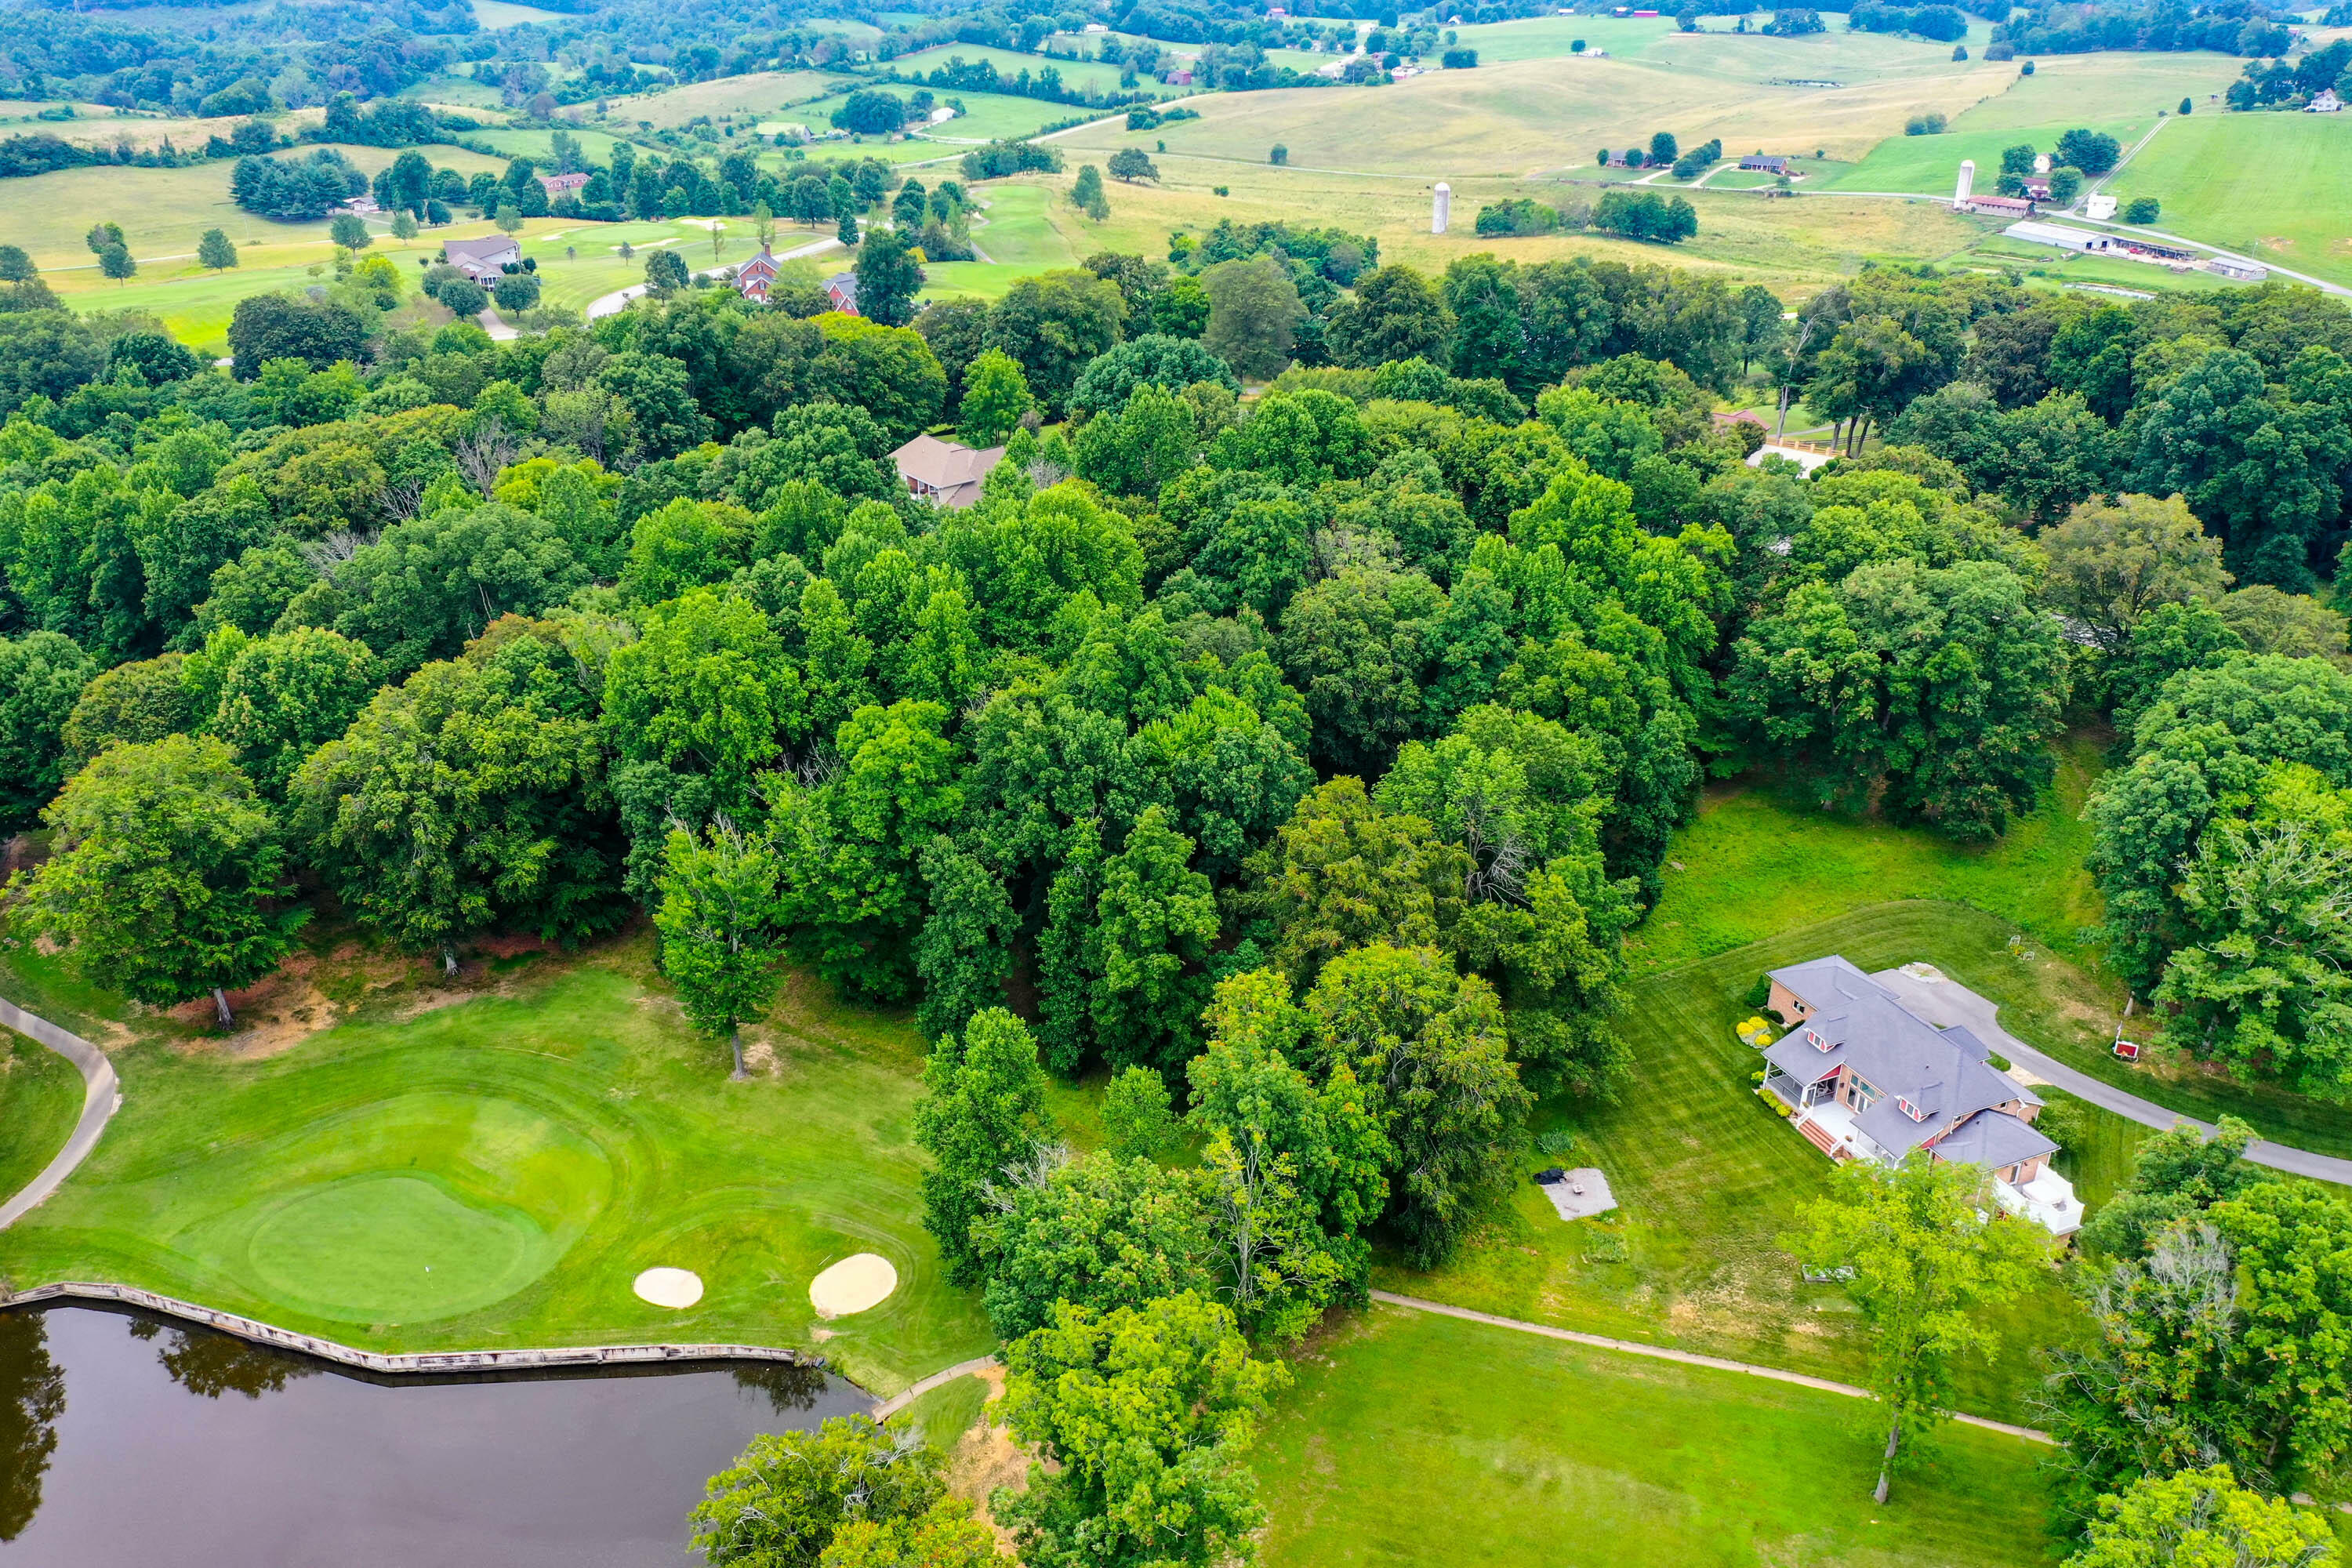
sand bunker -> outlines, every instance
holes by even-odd
[[[849,1257],[825,1269],[813,1280],[809,1290],[812,1303],[822,1317],[832,1318],[861,1312],[877,1305],[894,1292],[898,1279],[894,1267],[887,1258],[867,1252]]]
[[[695,1305],[702,1298],[704,1288],[699,1277],[690,1271],[674,1268],[660,1267],[647,1269],[636,1277],[633,1287],[635,1294],[651,1304],[681,1310]]]

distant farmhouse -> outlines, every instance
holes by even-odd
[[[734,281],[740,294],[744,298],[759,302],[765,302],[778,272],[778,265],[768,244],[763,243],[760,253],[741,265],[735,272]]]
[[[586,184],[590,176],[583,172],[549,175],[544,174],[537,176],[550,200],[567,195],[576,195]]]
[[[1763,172],[1778,175],[1790,174],[1790,158],[1780,155],[1768,155],[1759,153],[1742,157],[1738,164],[1738,170]]]
[[[2322,89],[2305,108],[2305,112],[2315,113],[2330,113],[2340,112],[2345,107],[2334,89]]]

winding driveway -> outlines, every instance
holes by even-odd
[[[1947,977],[1930,978],[1891,968],[1870,977],[1893,992],[1914,1011],[1938,1027],[1964,1026],[2012,1063],[2042,1080],[2136,1122],[2162,1131],[2187,1122],[2210,1137],[2215,1128],[2115,1087],[2054,1058],[1999,1027],[1996,1004]],[[2258,1139],[2245,1152],[2249,1162],[2294,1174],[2352,1187],[2352,1160],[2317,1153]]]
[[[76,1126],[59,1153],[26,1187],[0,1205],[0,1229],[5,1229],[54,1192],[90,1152],[122,1100],[119,1081],[110,1060],[97,1047],[62,1028],[0,999],[0,1024],[53,1050],[73,1063],[85,1080],[85,1105]]]
[[[593,321],[618,313],[632,300],[646,295],[648,287],[641,282],[594,299],[585,308],[585,318]],[[778,255],[775,259],[782,261],[809,257],[839,244],[836,238],[826,237],[819,239]]]

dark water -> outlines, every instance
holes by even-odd
[[[140,1314],[75,1307],[0,1312],[0,1568],[671,1568],[700,1560],[687,1548],[686,1517],[707,1479],[759,1432],[803,1429],[870,1406],[854,1384],[806,1369],[765,1365],[417,1380],[365,1375]]]

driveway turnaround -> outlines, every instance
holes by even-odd
[[[0,1229],[5,1229],[54,1192],[90,1152],[122,1099],[111,1063],[95,1045],[0,999],[0,1024],[65,1057],[82,1074],[86,1087],[84,1109],[76,1126],[60,1152],[26,1187],[0,1205]]]
[[[2162,1131],[2187,1122],[2210,1136],[2215,1128],[2109,1085],[2053,1058],[2001,1029],[1996,1021],[1997,1005],[1925,965],[1912,966],[1934,976],[1891,968],[1871,975],[1925,1019],[1939,1027],[1965,1026],[2000,1054],[2037,1079],[2138,1123]],[[2352,1186],[2352,1161],[2257,1139],[2245,1151],[2248,1161],[2293,1174]]]

